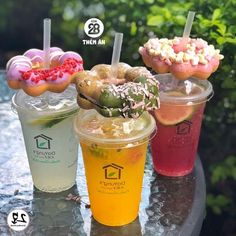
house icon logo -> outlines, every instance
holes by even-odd
[[[51,141],[53,139],[45,135],[41,134],[34,137],[34,138],[36,141],[36,145],[38,149],[50,149]]]
[[[177,126],[176,129],[176,133],[179,135],[185,135],[190,133],[191,129],[192,122],[185,120],[184,121],[176,125]]]
[[[121,178],[121,174],[123,167],[120,166],[116,164],[112,163],[103,167],[105,176],[105,179],[119,179]]]

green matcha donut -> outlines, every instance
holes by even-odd
[[[78,103],[82,108],[89,109],[94,108],[101,114],[106,117],[115,117],[120,116],[132,118],[137,118],[145,111],[151,111],[159,108],[158,83],[152,74],[144,67],[131,67],[126,64],[122,63],[118,66],[119,70],[119,79],[109,79],[111,67],[104,64],[93,67],[92,71],[86,73],[84,72],[79,75],[76,80],[78,95]],[[109,83],[109,81],[116,81],[118,84]],[[126,81],[121,85],[120,81]]]

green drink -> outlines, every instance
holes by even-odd
[[[73,120],[78,108],[76,101],[76,90],[71,86],[62,93],[58,94],[57,93],[47,92],[40,96],[36,97],[29,96],[21,90],[14,95],[12,101],[13,106],[17,111],[21,124],[30,168],[34,185],[40,190],[47,192],[59,192],[71,188],[75,183],[77,165],[78,145],[73,133]]]

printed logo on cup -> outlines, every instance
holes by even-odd
[[[56,159],[57,155],[55,148],[55,145],[53,145],[53,139],[50,137],[43,134],[39,134],[33,138],[34,140],[35,145],[32,150],[32,160],[36,162],[45,163],[60,163],[60,159]]]
[[[52,138],[49,137],[43,134],[39,134],[41,135],[38,135],[34,137],[36,144],[37,148],[40,149],[49,149],[51,148],[51,144]]]
[[[103,167],[104,171],[105,179],[112,179],[116,180],[117,179],[121,179],[121,176],[123,167],[113,163],[110,164]]]
[[[23,210],[19,209],[16,209],[12,211],[8,214],[7,221],[8,225],[12,230],[17,231],[22,231],[27,228],[27,227],[29,224],[29,216],[27,212]]]
[[[185,120],[184,121],[176,125],[177,126],[176,129],[176,133],[179,135],[185,135],[190,133],[191,129],[192,122]]]
[[[122,175],[123,175],[124,167],[114,163],[109,163],[111,164],[106,165],[101,168],[102,169],[104,174],[104,178],[99,181],[99,185],[98,190],[100,193],[109,194],[123,194],[129,192],[129,190],[126,185],[126,181],[124,179]]]
[[[83,44],[86,45],[105,45],[105,40],[99,39],[95,39],[102,35],[104,31],[104,25],[102,21],[100,19],[96,18],[89,18],[85,23],[84,27],[84,31],[87,36],[91,38],[91,39],[88,40],[86,39],[83,40]]]

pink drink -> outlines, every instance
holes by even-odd
[[[159,174],[170,176],[183,176],[188,174],[192,171],[196,157],[200,132],[204,109],[206,101],[209,99],[209,95],[212,94],[212,87],[209,81],[200,81],[193,79],[185,81],[177,81],[169,74],[165,74],[156,76],[160,83],[160,96],[161,104],[160,109],[155,111],[154,116],[156,120],[158,133],[151,141],[151,146],[154,168]]]
[[[183,176],[191,172],[193,168],[198,145],[199,138],[202,119],[205,103],[199,105],[199,106],[191,119],[182,122],[176,125],[170,126],[166,126],[157,121],[157,125],[158,133],[151,141],[152,145],[151,145],[153,156],[153,161],[155,170],[160,174],[168,176]]]

